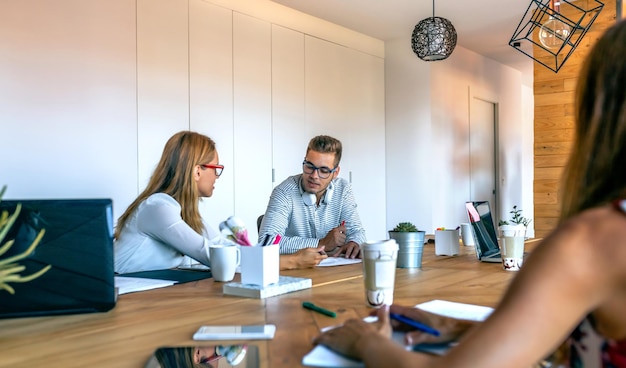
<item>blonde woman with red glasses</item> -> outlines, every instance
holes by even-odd
[[[235,244],[205,222],[199,213],[198,204],[201,197],[212,197],[215,182],[222,173],[224,166],[219,164],[219,157],[214,140],[206,136],[192,131],[182,131],[172,136],[166,144],[159,162],[145,190],[135,199],[118,220],[115,232],[115,272],[124,273],[175,268],[198,262],[209,267],[209,245],[214,244]],[[295,263],[303,268],[315,266],[323,257],[315,248],[308,248],[289,255],[280,255],[280,269],[291,269]]]
[[[198,204],[201,197],[212,197],[214,185],[225,167],[219,164],[219,157],[214,140],[204,135],[189,131],[182,131],[172,136],[166,143],[160,160],[143,192],[135,199],[118,220],[115,232],[115,272],[122,273],[174,268],[180,266],[188,256],[205,265],[209,265],[209,244],[228,242],[220,233],[204,223],[198,209]]]

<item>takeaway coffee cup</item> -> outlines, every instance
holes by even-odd
[[[501,237],[500,239],[501,255],[504,270],[509,271],[519,271],[523,263],[524,249],[524,245],[526,229],[524,226],[516,225],[501,225],[499,229]]]
[[[209,248],[209,252],[211,272],[214,279],[216,281],[224,282],[233,280],[236,270],[240,263],[241,255],[239,247],[235,245],[214,245]]]
[[[362,253],[364,273],[364,281],[367,306],[378,308],[384,305],[389,305],[393,303],[393,296],[398,249],[398,245],[394,239],[366,242],[360,245]]]
[[[501,256],[503,264],[503,269],[507,271],[519,271],[519,270],[523,263],[524,247],[524,242],[525,238],[522,236],[505,236],[501,238]]]

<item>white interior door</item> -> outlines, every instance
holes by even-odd
[[[474,201],[489,201],[494,219],[498,219],[497,208],[496,153],[496,104],[472,96],[470,108],[470,128],[469,132],[470,140],[470,199]]]

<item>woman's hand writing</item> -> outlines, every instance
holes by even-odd
[[[321,344],[341,354],[358,359],[362,357],[363,350],[366,344],[366,339],[390,339],[392,331],[389,321],[389,306],[384,306],[378,310],[378,321],[370,323],[365,322],[361,319],[351,319],[347,321],[341,326],[325,331],[314,340],[314,344]]]
[[[435,314],[417,308],[398,305],[393,304],[390,308],[390,313],[394,313],[399,314],[411,319],[422,323],[439,331],[441,336],[437,336],[416,330],[412,327],[392,319],[391,324],[394,330],[406,332],[405,339],[406,343],[412,345],[423,343],[450,342],[458,340],[466,331],[477,323],[473,321],[456,319]]]

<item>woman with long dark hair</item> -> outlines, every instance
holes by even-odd
[[[626,367],[626,168],[626,21],[622,21],[608,30],[595,45],[586,60],[579,78],[576,95],[575,138],[563,179],[561,220],[557,228],[537,246],[514,279],[499,305],[485,322],[476,324],[427,313],[416,308],[397,306],[386,307],[378,310],[378,323],[367,324],[360,320],[350,320],[342,327],[325,332],[315,341],[350,357],[361,359],[369,366],[420,367],[530,367],[548,357],[541,366],[558,367]],[[431,342],[459,340],[459,344],[442,357],[409,352],[389,339],[392,327],[400,328],[396,321],[390,322],[389,311],[426,323],[442,333],[437,337],[417,331],[407,332],[407,343]]]

